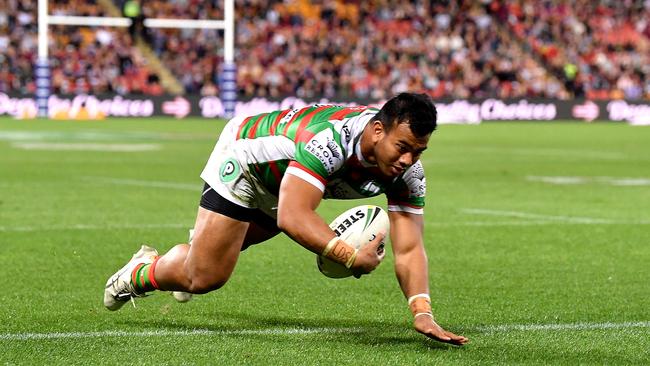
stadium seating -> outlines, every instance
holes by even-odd
[[[358,2],[273,1],[247,0],[236,4],[236,34],[239,94],[245,97],[294,95],[307,98],[324,97],[381,99],[404,90],[425,91],[437,98],[499,97],[503,98],[536,97],[564,99],[585,96],[594,99],[619,98],[631,99],[650,98],[650,6],[641,0],[592,2],[587,0],[560,2],[548,0],[430,2],[421,0],[405,2],[395,0]],[[131,35],[124,29],[63,27],[53,28],[50,48],[53,59],[54,92],[131,93],[158,94],[163,92],[155,74],[135,47]],[[222,32],[212,30],[144,29],[140,35],[188,94],[218,95],[218,76],[222,59]],[[0,0],[0,28],[0,49],[4,46],[9,50],[0,56],[0,91],[34,93],[32,66],[36,52],[35,4],[27,1]],[[155,0],[142,3],[144,17],[203,19],[223,19],[223,0]],[[56,14],[103,15],[102,5],[93,1],[50,0],[51,12]],[[124,0],[112,0],[119,9]]]
[[[500,20],[508,24],[513,33],[530,46],[532,50],[542,58],[550,70],[561,77],[575,96],[586,96],[591,99],[631,99],[650,98],[650,2],[637,0],[629,1],[602,1],[574,0],[569,3],[545,0],[547,1],[513,1],[503,5],[493,2],[490,11]]]
[[[50,46],[49,50],[52,70],[52,91],[59,94],[76,94],[83,93],[102,94],[106,93],[129,94],[162,94],[164,91],[157,81],[157,77],[147,68],[145,61],[136,48],[125,30],[117,28],[98,28],[59,26],[52,26],[49,39]],[[0,0],[0,21],[0,50],[6,45],[7,52],[0,53],[0,92],[18,92],[24,94],[35,93],[35,84],[33,74],[33,66],[37,57],[37,25],[36,2],[22,1]],[[69,0],[49,1],[50,13],[57,15],[72,15],[101,16],[105,15],[100,6],[93,1]]]

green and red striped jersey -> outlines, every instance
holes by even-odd
[[[370,197],[385,193],[388,199],[388,209],[394,211],[405,211],[418,214],[422,213],[425,199],[426,183],[423,168],[419,161],[396,178],[387,180],[380,175],[378,168],[366,162],[361,154],[359,142],[364,127],[378,113],[377,109],[363,106],[353,107],[345,107],[328,105],[316,105],[300,109],[282,110],[249,117],[240,125],[237,135],[237,148],[244,150],[238,152],[237,156],[245,156],[245,161],[239,161],[248,166],[250,174],[262,184],[268,191],[277,196],[281,179],[286,173],[300,177],[320,189],[324,194],[324,198],[349,199]]]

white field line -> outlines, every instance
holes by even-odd
[[[87,130],[85,131],[63,132],[45,131],[0,131],[0,141],[21,142],[26,142],[49,141],[53,142],[70,141],[81,141],[94,142],[101,141],[122,142],[126,140],[132,140],[136,139],[141,140],[173,140],[182,139],[183,135],[179,139],[177,134],[169,133],[139,132],[135,131],[129,132],[124,131],[120,132],[98,131]],[[196,134],[191,136],[196,138]]]
[[[541,220],[555,222],[574,224],[648,224],[649,221],[639,220],[624,221],[598,218],[586,217],[564,216],[548,215],[529,213],[517,211],[491,210],[492,209],[465,208],[467,209],[461,209],[461,212],[469,214],[508,217],[513,217],[525,219]]]
[[[17,226],[13,227],[5,226],[0,226],[0,232],[31,232],[44,231],[67,230],[102,230],[125,229],[154,229],[161,228],[159,229],[172,228],[191,228],[193,224],[185,224],[177,223],[175,224],[112,224],[92,225],[84,224],[62,225],[38,226]]]
[[[182,331],[156,330],[135,332],[119,331],[75,332],[29,333],[10,333],[0,334],[0,341],[50,340],[55,339],[123,337],[147,337],[158,336],[171,337],[198,336],[222,336],[275,335],[284,336],[322,334],[339,334],[358,333],[364,330],[360,328],[269,328],[271,329],[214,330],[207,330],[201,329]],[[601,330],[619,329],[650,328],[650,321],[640,321],[642,322],[602,323],[578,323],[556,324],[514,324],[478,326],[470,329],[480,332],[499,333],[537,331],[578,331]]]
[[[488,332],[502,332],[525,331],[572,331],[595,330],[620,329],[635,328],[650,328],[650,321],[642,321],[640,322],[630,322],[614,323],[610,322],[600,323],[579,323],[557,324],[521,324],[499,325],[491,325],[475,327],[476,330]]]
[[[444,227],[454,227],[458,226],[463,227],[486,227],[509,226],[533,226],[542,225],[557,224],[557,222],[550,221],[546,220],[540,221],[466,221],[444,222],[425,222],[425,225],[429,226]]]
[[[101,183],[120,185],[138,186],[152,188],[164,188],[194,191],[198,193],[202,189],[202,184],[198,183],[194,184],[188,183],[179,183],[159,181],[140,180],[130,179],[124,179],[105,177],[100,177],[86,176],[88,177],[83,177],[83,179]]]
[[[536,182],[540,182],[559,185],[576,185],[581,184],[596,183],[614,186],[650,186],[650,178],[617,177],[600,176],[596,177],[570,176],[525,176],[526,180]]]
[[[619,152],[610,152],[583,150],[534,148],[518,148],[496,147],[475,147],[470,149],[472,150],[501,153],[512,155],[551,156],[574,158],[588,158],[604,160],[623,160],[627,158],[627,155]]]
[[[51,231],[80,230],[102,230],[125,229],[163,229],[186,228],[191,228],[193,224],[186,224],[178,223],[176,224],[112,224],[94,225],[84,224],[62,225],[36,226],[17,226],[13,227],[5,226],[0,226],[0,232],[28,232]],[[488,227],[511,226],[533,226],[563,224],[596,224],[593,222],[568,222],[550,221],[489,221],[445,222],[427,222],[424,224],[428,226],[445,227]],[[649,225],[650,221],[613,221],[599,224],[622,225]]]
[[[161,150],[161,144],[141,143],[118,143],[67,143],[45,142],[26,142],[24,143],[13,143],[11,147],[27,150],[38,150],[61,151],[95,151],[118,152],[137,152]]]
[[[198,329],[182,331],[156,330],[135,332],[121,331],[76,332],[33,333],[13,333],[0,334],[0,340],[18,340],[22,341],[27,340],[56,339],[83,338],[124,337],[144,337],[161,336],[165,337],[174,336],[178,337],[189,336],[235,336],[258,335],[301,335],[324,334],[351,333],[357,333],[363,331],[359,328],[269,328],[271,329],[213,330]]]

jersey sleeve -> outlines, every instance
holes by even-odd
[[[422,215],[424,212],[426,189],[426,180],[423,167],[419,161],[412,166],[386,190],[386,194],[388,201],[388,211],[400,211]]]
[[[327,178],[342,167],[345,160],[345,155],[340,140],[340,136],[331,126],[315,133],[310,131],[305,131],[296,144],[295,159],[289,163],[286,173],[297,176],[317,187],[324,193],[327,182]]]

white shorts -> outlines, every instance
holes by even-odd
[[[237,140],[237,133],[240,126],[247,117],[235,117],[226,124],[202,172],[200,177],[222,197],[233,203],[246,208],[259,209],[273,218],[277,218],[277,206],[278,198],[267,190],[250,172],[246,152],[238,141],[244,140]]]

